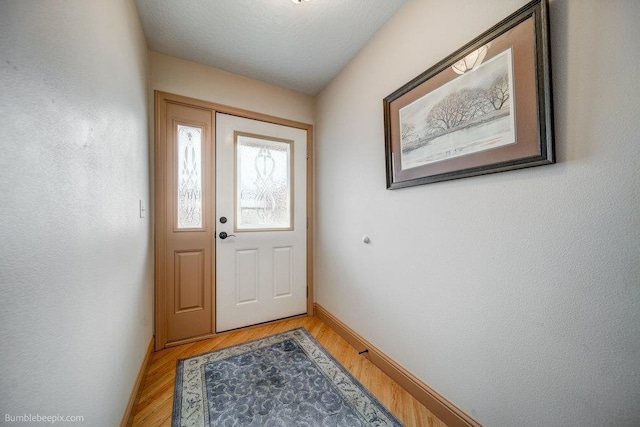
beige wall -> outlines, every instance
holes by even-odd
[[[149,216],[141,220],[138,211],[139,199],[149,205],[147,59],[147,47],[134,3],[129,0],[56,0],[32,2],[3,0],[0,6],[0,235],[0,417],[30,414],[84,416],[84,426],[116,426],[120,421],[152,334],[153,311],[152,254]]]
[[[306,123],[313,124],[314,116],[314,98],[275,86],[230,73],[193,62],[151,51],[150,56],[150,89],[158,90],[244,109]]]
[[[635,70],[640,69],[640,1],[556,0],[550,1],[554,100],[558,164],[391,191],[385,189],[385,171],[382,99],[399,87],[526,3],[522,0],[450,1],[410,0],[319,95],[316,104],[317,226],[316,255],[316,293],[318,302],[396,360],[487,426],[640,426],[640,174],[640,91]],[[371,237],[370,245],[361,243],[364,234]]]

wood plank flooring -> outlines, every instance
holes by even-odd
[[[177,359],[191,356],[267,336],[299,327],[304,327],[387,408],[396,415],[405,426],[436,427],[447,427],[441,421],[390,378],[369,361],[361,355],[326,324],[316,317],[304,316],[221,334],[211,339],[166,349],[153,354],[143,382],[140,398],[136,407],[133,426],[170,426],[171,422],[176,363]]]

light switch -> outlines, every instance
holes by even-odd
[[[139,206],[140,218],[145,218],[146,208],[145,209],[145,204],[143,200],[139,200]]]

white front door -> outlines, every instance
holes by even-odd
[[[306,130],[218,113],[216,120],[216,331],[220,332],[305,313],[307,309],[306,255],[306,231],[307,223],[306,200]]]

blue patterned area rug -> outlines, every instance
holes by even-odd
[[[403,426],[400,422],[385,408],[302,327],[290,331],[178,361],[173,409],[172,427],[185,426],[268,426],[272,427],[307,426],[343,426],[347,427],[366,426]]]

